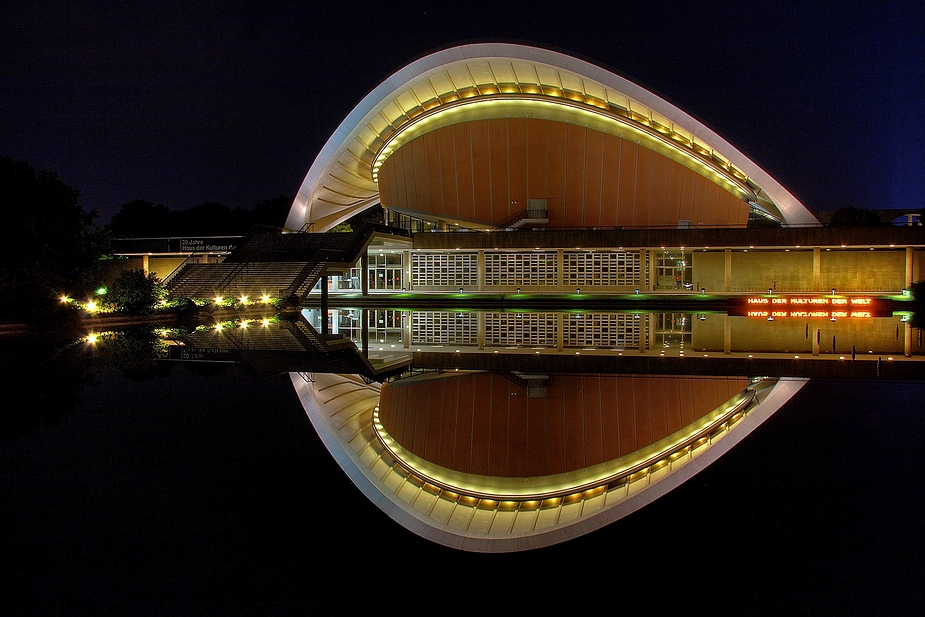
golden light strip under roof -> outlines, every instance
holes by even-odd
[[[692,146],[697,141],[684,141],[677,132],[656,123],[642,123],[628,116],[584,105],[571,99],[563,100],[536,94],[509,94],[499,93],[445,103],[414,116],[390,134],[374,157],[372,165],[372,179],[378,182],[378,169],[395,150],[419,136],[442,127],[469,120],[512,117],[527,117],[581,124],[604,133],[609,133],[628,138],[678,161],[743,199],[751,201],[756,199],[755,192],[742,172],[717,155]]]

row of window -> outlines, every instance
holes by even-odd
[[[617,286],[631,287],[641,285],[644,269],[640,251],[601,252],[565,251],[563,257],[562,272],[564,286],[569,287]],[[519,253],[485,252],[485,287],[532,287],[555,286],[559,284],[559,270],[556,251]],[[412,253],[411,274],[413,287],[472,287],[478,285],[478,256],[476,252],[466,253]]]
[[[632,348],[639,345],[641,326],[638,316],[627,314],[595,313],[591,314],[567,314],[563,327],[563,344],[567,347],[595,347]],[[485,344],[489,346],[530,346],[553,347],[557,345],[558,317],[557,313],[522,313],[488,312],[485,316]],[[476,345],[478,337],[478,321],[476,313],[422,312],[411,313],[412,344],[437,344]]]

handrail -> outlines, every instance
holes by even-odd
[[[341,249],[325,248],[318,248],[313,256],[286,291],[287,296],[296,294],[311,274],[320,264],[337,263],[355,263],[376,233],[385,233],[410,237],[410,233],[406,230],[399,228],[391,228],[386,225],[375,223],[366,223],[358,232],[354,232],[355,236],[347,246]],[[321,273],[316,276],[320,277]]]
[[[197,252],[192,252],[166,276],[162,279],[161,284],[166,285],[176,277],[180,272],[188,263],[193,256],[197,254]]]
[[[494,229],[501,230],[512,226],[516,223],[525,219],[543,219],[547,218],[548,210],[544,208],[528,208],[520,212],[513,214],[499,223],[495,224]]]

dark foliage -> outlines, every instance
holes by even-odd
[[[290,196],[282,195],[276,198],[264,200],[251,209],[231,208],[216,202],[206,202],[184,210],[170,210],[166,206],[140,200],[124,204],[106,228],[109,238],[128,238],[188,236],[245,235],[255,226],[282,228],[293,200]]]
[[[879,226],[884,225],[876,211],[867,209],[861,209],[848,206],[840,209],[834,213],[829,223],[830,226],[837,227]]]
[[[89,287],[96,262],[100,253],[100,234],[93,224],[96,214],[82,210],[77,203],[79,192],[59,179],[54,173],[34,170],[27,162],[0,157],[0,213],[8,236],[0,245],[0,297],[4,298],[0,311],[4,317],[29,319],[42,314],[53,304],[55,297],[64,292],[76,293]]]
[[[109,288],[108,298],[117,310],[138,314],[151,314],[158,302],[166,296],[162,282],[152,273],[146,274],[142,269],[134,269],[121,272]]]

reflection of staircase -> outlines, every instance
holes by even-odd
[[[548,378],[548,374],[529,374],[516,371],[504,374],[512,381],[526,388],[528,398],[546,398]]]
[[[320,334],[300,314],[291,320],[278,320],[266,325],[251,324],[247,327],[212,329],[193,332],[183,337],[183,345],[170,346],[168,359],[228,362],[233,361],[244,362],[261,372],[269,373],[292,372],[326,372],[359,374],[369,379],[378,381],[402,373],[411,363],[411,353],[404,353],[388,361],[371,360],[361,352],[350,338],[343,334]]]
[[[358,261],[376,234],[408,237],[407,231],[378,224],[367,224],[359,232],[343,233],[283,233],[279,230],[268,231],[263,230],[250,234],[239,248],[220,264],[186,264],[167,284],[169,292],[176,297],[207,298],[230,295],[247,296],[254,301],[265,294],[274,297],[305,296],[329,267],[350,268]]]

